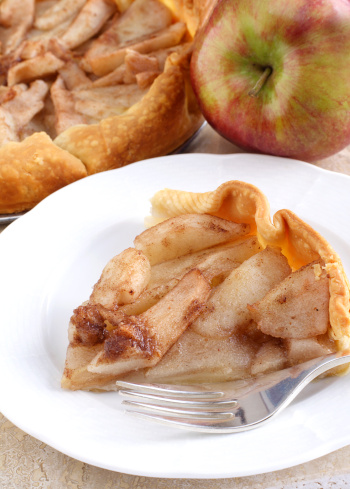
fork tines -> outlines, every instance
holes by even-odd
[[[128,413],[141,417],[167,423],[175,424],[180,427],[188,427],[192,429],[205,430],[207,431],[211,424],[224,423],[232,420],[235,416],[234,411],[237,406],[237,400],[225,399],[222,391],[203,390],[203,386],[188,386],[188,390],[184,390],[183,386],[181,387],[158,384],[135,384],[121,381],[117,381],[117,386],[121,395],[127,398],[122,403]]]

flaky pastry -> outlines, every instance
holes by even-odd
[[[20,212],[38,203],[45,197],[64,186],[86,176],[87,172],[85,167],[81,161],[68,152],[53,145],[51,140],[46,133],[40,132],[32,135],[21,142],[11,142],[0,148],[0,213],[10,213]]]
[[[151,0],[25,0],[20,3],[14,0],[3,0],[0,6],[0,151],[0,189],[6,188],[6,192],[0,192],[0,213],[30,209],[49,194],[66,184],[90,174],[116,168],[147,158],[168,154],[180,146],[199,128],[203,121],[189,81],[189,67],[193,37],[215,1]],[[27,148],[38,141],[32,136],[43,131],[47,136],[43,149],[39,143],[35,149],[37,159],[29,162]],[[50,171],[58,175],[61,170],[52,166],[57,160],[65,170],[65,178],[57,178],[55,186],[46,179]],[[31,184],[25,169],[30,164],[35,176]],[[49,165],[46,172],[41,168],[34,168],[34,161],[41,161],[41,165]],[[84,169],[77,173],[77,158]],[[47,159],[48,145],[51,158]]]
[[[232,180],[209,192],[195,193],[165,189],[152,196],[152,215],[147,221],[149,228],[135,238],[134,245],[110,260],[104,269],[88,300],[74,311],[69,326],[69,339],[62,386],[69,389],[113,390],[117,379],[142,382],[207,382],[243,379],[282,369],[328,353],[350,349],[350,322],[349,283],[339,257],[326,240],[290,210],[281,210],[275,213],[271,222],[269,203],[261,191],[251,184]]]

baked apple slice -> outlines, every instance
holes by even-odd
[[[227,278],[219,285],[214,289],[208,302],[206,310],[194,324],[193,329],[200,334],[207,337],[228,337],[235,333],[243,330],[248,323],[252,320],[252,316],[247,306],[252,298],[262,298],[271,288],[282,280],[289,274],[291,270],[286,259],[279,250],[275,250],[271,248],[267,248],[262,251],[254,255],[242,263],[239,267],[235,268]]]
[[[302,339],[310,338],[327,333],[329,322],[329,279],[326,272],[322,270],[320,262],[313,262],[291,274],[266,294],[264,298],[260,301],[248,306],[250,312],[259,329],[264,333],[277,338]]]
[[[135,248],[143,251],[152,265],[184,255],[208,248],[212,246],[232,240],[249,232],[249,226],[217,218],[215,216],[192,214],[187,214],[173,219],[169,219],[161,225],[147,230],[135,238],[134,242]]]
[[[256,237],[250,237],[238,242],[228,243],[191,254],[187,254],[155,265],[151,267],[151,274],[149,282],[140,295],[132,302],[120,308],[128,314],[138,314],[149,308],[174,287],[178,282],[186,273],[195,268],[201,271],[204,277],[208,280],[212,287],[217,285],[223,281],[233,270],[251,256],[258,252],[261,248]]]

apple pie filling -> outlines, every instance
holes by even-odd
[[[158,0],[79,0],[75,1],[29,0],[20,1],[5,0],[1,3],[0,16],[1,68],[0,77],[0,146],[10,141],[19,141],[36,132],[45,131],[52,139],[70,127],[81,124],[94,124],[104,119],[121,114],[142,99],[155,79],[164,71],[166,60],[171,53],[184,53],[190,49],[190,37],[185,23],[176,19],[170,9]]]
[[[325,240],[294,215],[284,220],[290,230],[272,234],[261,222],[265,201],[263,195],[251,185],[231,183],[229,192],[221,189],[214,194],[190,195],[165,192],[156,195],[153,204],[154,210],[165,215],[164,208],[171,214],[176,207],[178,213],[149,228],[135,238],[134,245],[111,259],[105,267],[88,300],[74,311],[69,326],[69,341],[62,386],[71,389],[114,389],[116,379],[152,382],[207,382],[243,379],[282,369],[347,347],[349,340],[349,309],[341,309],[348,299],[347,280],[336,255]],[[232,214],[237,219],[229,220],[213,213],[182,213],[183,197],[192,211],[208,202],[212,209],[216,206],[215,199],[221,193],[216,214]],[[334,277],[338,296],[334,305]],[[333,264],[326,258],[331,251]],[[341,292],[345,295],[340,304]]]

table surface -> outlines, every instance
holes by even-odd
[[[256,489],[317,489],[343,489],[350,485],[350,445],[318,459],[298,466],[270,473],[246,477],[214,480],[196,480],[149,478],[133,476],[106,470],[83,463],[67,456],[25,433],[15,426],[0,413],[0,488],[13,489],[29,488],[72,489],[109,489],[113,488],[128,489],[177,489],[181,488],[192,489],[241,489],[249,487]],[[244,152],[219,136],[207,124],[186,149],[185,152],[196,153],[228,154]],[[312,164],[322,168],[350,175],[350,146],[334,156]],[[0,232],[5,228],[0,226]]]

